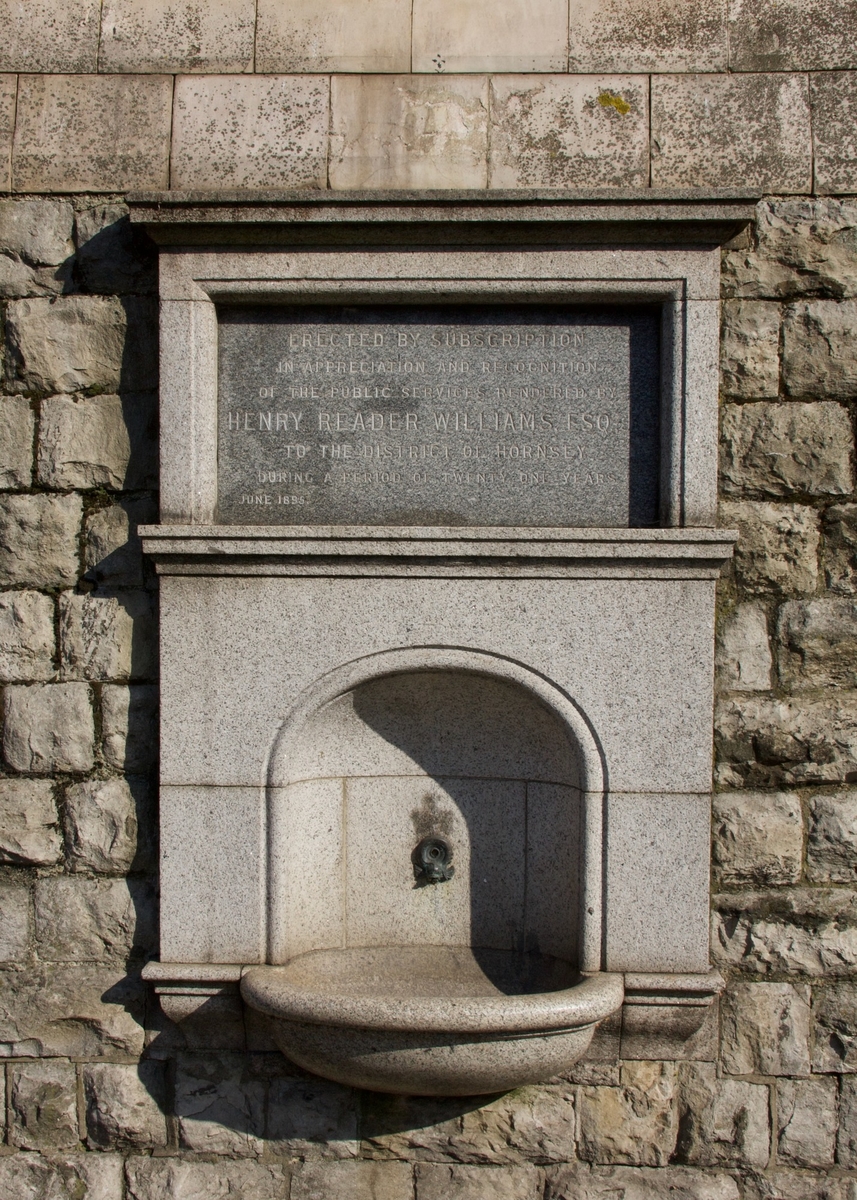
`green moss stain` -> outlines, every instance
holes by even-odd
[[[619,114],[624,115],[628,114],[631,110],[631,105],[621,96],[608,91],[602,91],[598,97],[598,102],[602,107],[615,109]]]

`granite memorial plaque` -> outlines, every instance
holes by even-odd
[[[660,427],[659,316],[653,309],[512,305],[456,307],[226,307],[219,310],[218,520],[236,524],[622,527],[657,525]]]

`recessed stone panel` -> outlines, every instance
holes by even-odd
[[[656,524],[658,496],[658,341],[656,316],[640,310],[509,307],[224,310],[220,326],[219,417],[219,519],[225,523],[275,525],[350,524],[468,526],[643,526]]]

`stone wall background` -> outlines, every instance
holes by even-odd
[[[853,437],[857,374],[857,200],[857,10],[851,0],[577,0],[476,0],[456,7],[429,0],[335,3],[318,0],[0,0],[0,310],[0,679],[4,687],[0,788],[0,1051],[5,1079],[0,1195],[11,1200],[175,1200],[235,1196],[248,1200],[733,1200],[857,1200],[857,514]],[[756,225],[723,252],[722,521],[742,530],[737,560],[720,587],[712,957],[730,981],[719,1009],[680,1062],[619,1058],[615,1031],[567,1078],[484,1103],[361,1096],[290,1068],[257,1026],[224,1019],[217,1045],[199,1043],[166,1022],[138,974],[156,948],[156,589],[134,530],[157,513],[155,251],[127,222],[126,189],[211,186],[356,187],[686,186],[755,188],[773,197],[758,204]]]

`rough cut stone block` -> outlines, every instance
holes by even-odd
[[[102,72],[140,72],[144,73],[202,71],[230,73],[252,71],[255,23],[255,0],[155,0],[106,0],[102,8],[99,68]]]
[[[146,780],[138,778],[130,781],[124,779],[95,781],[72,785],[65,793],[64,821],[70,864],[73,870],[90,871],[109,874],[122,873],[148,863],[148,830],[140,834],[140,815],[146,821],[151,821],[149,789]],[[138,839],[142,862],[135,862],[138,854]]]
[[[705,1063],[688,1063],[678,1065],[680,1087],[681,1129],[678,1142],[678,1157],[691,1165],[706,1166],[767,1167],[770,1151],[769,1100],[768,1087],[747,1082],[716,1078],[716,1065]]]
[[[99,1063],[86,1065],[83,1070],[83,1079],[87,1141],[91,1149],[130,1148],[146,1149],[164,1146],[166,1142],[166,1126],[164,1114],[166,1104],[165,1065],[157,1061],[145,1060],[134,1065]]]
[[[838,982],[828,986],[815,988],[813,999],[813,1071],[821,1073],[851,1074],[857,1072],[857,987],[854,983]]]
[[[819,700],[771,700],[753,696],[725,699],[717,706],[715,736],[719,760],[731,766],[735,778],[756,786],[801,785],[825,782],[833,783],[850,781],[857,766],[857,695],[842,691],[837,697]]]
[[[119,203],[96,205],[78,212],[75,219],[75,237],[77,246],[76,265],[83,291],[110,294],[132,292],[140,293],[155,292],[157,284],[157,253],[141,227],[131,225],[127,206]]]
[[[533,1167],[458,1166],[435,1163],[418,1163],[415,1168],[415,1200],[539,1200],[541,1193],[541,1174]],[[406,1200],[408,1193],[393,1192],[389,1200]],[[366,1193],[367,1200],[372,1193]]]
[[[765,691],[770,688],[772,660],[768,634],[767,611],[761,602],[746,602],[739,605],[723,619],[718,632],[716,652],[716,676],[719,687],[725,690],[750,691]]]
[[[334,76],[331,81],[331,116],[330,185],[335,188],[484,188],[487,183],[488,80],[478,76],[437,77],[413,76]]]
[[[28,953],[31,934],[31,903],[29,889],[19,885],[2,883],[0,887],[0,962],[17,962],[25,959]]]
[[[492,77],[489,187],[501,188],[547,186],[580,187],[584,179],[592,187],[613,186],[646,187],[649,172],[648,89],[646,78],[607,76],[583,76],[579,77],[506,75]]]
[[[126,1161],[127,1200],[220,1200],[229,1197],[242,1200],[285,1200],[289,1195],[289,1175],[284,1165],[246,1161],[193,1162],[169,1157],[132,1157]],[[356,1194],[353,1200],[362,1200]],[[382,1196],[377,1200],[388,1200]]]
[[[129,975],[124,965],[105,966],[88,964],[63,963],[20,967],[7,970],[0,975],[0,1057],[53,1056],[89,1058],[112,1054],[139,1056],[143,1047],[143,1019],[145,1003],[145,988],[137,975]]]
[[[847,504],[832,507],[825,512],[825,528],[824,551],[825,575],[828,586],[835,592],[850,594],[857,593],[857,505]]]
[[[74,209],[68,201],[40,199],[0,199],[0,246],[4,252],[18,256],[32,266],[59,266],[74,253],[73,233]]]
[[[293,1158],[318,1155],[331,1158],[356,1158],[359,1152],[356,1095],[350,1089],[322,1080],[301,1080],[282,1078],[271,1081],[268,1098],[268,1117],[266,1125],[267,1145],[272,1153]]]
[[[12,166],[14,190],[74,192],[99,191],[113,192],[136,188],[168,188],[172,79],[166,75],[126,76],[78,75],[21,75],[19,82]]]
[[[62,848],[52,784],[47,780],[11,778],[0,780],[0,862],[28,866],[51,866],[59,860]]]
[[[559,0],[508,0],[501,6],[493,5],[487,0],[473,0],[467,5],[434,3],[430,0],[414,0],[412,24],[412,69],[417,72],[441,73],[472,72],[510,73],[517,72],[566,72],[568,57],[568,7]]]
[[[758,886],[796,883],[800,879],[803,844],[803,829],[800,799],[793,793],[723,792],[713,797],[713,861],[721,882],[727,884],[754,884]]]
[[[783,687],[794,692],[830,687],[843,688],[857,688],[857,600],[824,598],[810,601],[789,601],[781,607],[777,630],[780,647],[778,656],[780,681]]]
[[[29,686],[9,686],[6,690],[6,718],[3,739],[3,750],[6,760],[13,769],[38,774],[50,774],[54,772],[85,772],[92,768],[94,760],[94,727],[91,700],[88,685],[81,683],[60,683]]]
[[[291,1183],[290,1200],[326,1200],[334,1196],[348,1197],[348,1200],[414,1200],[413,1168],[407,1163],[345,1162],[330,1163],[304,1162],[294,1170]]]
[[[847,400],[857,395],[857,300],[834,301],[814,300],[793,305],[786,309],[784,320],[783,372],[786,389],[792,396],[827,397]]]
[[[18,80],[16,75],[2,74],[0,78],[0,185],[5,190],[10,189],[12,181],[11,170],[12,151],[16,117]]]
[[[545,1200],[644,1200],[663,1200],[668,1195],[673,1200],[739,1200],[738,1183],[728,1174],[694,1169],[678,1166],[651,1169],[635,1167],[594,1168],[590,1170],[580,1164],[575,1163],[547,1169]]]
[[[140,457],[147,456],[151,463],[155,442],[151,432],[152,416],[135,398],[121,399],[117,394],[86,397],[54,396],[42,402],[38,456],[38,478],[46,486],[60,488],[90,488],[102,486],[115,489],[140,487],[151,481],[153,470],[140,472]],[[133,453],[137,470],[129,470]]]
[[[329,80],[318,76],[260,76],[180,77],[176,83],[171,169],[171,183],[174,188],[225,188],[326,187]]]
[[[406,0],[384,0],[380,3],[369,0],[354,0],[346,6],[329,0],[294,0],[287,6],[276,0],[259,0],[257,7],[256,70],[263,73],[286,72],[325,72],[408,73],[411,62],[411,4]]]
[[[729,25],[730,69],[737,71],[826,71],[857,66],[857,20],[850,0],[729,0]]]
[[[66,593],[61,596],[59,618],[62,678],[66,680],[107,680],[150,679],[157,673],[157,629],[154,608],[154,597],[148,592],[124,592],[119,595],[107,596],[95,592],[84,594]]]
[[[10,495],[0,497],[0,584],[42,587],[70,586],[78,580],[79,568],[77,544],[83,505],[79,496]]]
[[[779,391],[779,346],[780,308],[778,304],[767,301],[726,301],[722,307],[721,344],[721,389],[727,395],[745,399],[761,399],[777,397]]]
[[[645,1062],[622,1063],[620,1087],[582,1087],[579,1093],[579,1157],[594,1163],[651,1166],[665,1166],[670,1160],[675,1148],[678,1126],[677,1106],[674,1101],[675,1064]]]
[[[857,136],[854,131],[857,118],[857,71],[825,72],[811,76],[815,181],[815,189],[822,193],[853,192],[857,186]],[[854,37],[857,28],[852,9],[850,22],[842,22],[843,31],[847,30],[848,48],[853,65],[857,65]]]
[[[102,689],[102,729],[104,758],[109,765],[129,773],[146,773],[157,761],[157,687],[139,684],[128,687],[117,685],[105,685]]]
[[[811,1023],[810,990],[808,986],[783,983],[731,983],[721,1002],[722,1024],[722,1054],[724,1068],[733,1075],[806,1076],[810,1073],[810,1029]]]
[[[833,402],[815,403],[757,403],[726,406],[723,416],[720,461],[720,476],[724,492],[788,497],[800,492],[813,495],[843,495],[851,492],[853,487],[851,464],[853,436],[849,414],[844,407]]]
[[[32,480],[34,429],[34,416],[29,400],[20,396],[11,396],[0,399],[0,420],[4,433],[0,443],[0,488],[29,488]]]
[[[857,1082],[854,1078],[842,1077],[840,1086],[839,1125],[836,1152],[836,1161],[838,1166],[853,1170],[857,1165]]]
[[[78,1129],[76,1071],[73,1064],[62,1060],[47,1060],[16,1065],[10,1068],[10,1143],[22,1149],[51,1151],[78,1148],[80,1140]]]
[[[721,523],[727,526],[736,526],[740,534],[735,553],[735,571],[737,580],[748,592],[757,594],[804,595],[813,593],[817,587],[819,534],[818,516],[811,508],[795,504],[777,504],[761,502],[723,502],[720,507]]]
[[[122,1172],[123,1164],[119,1155],[102,1155],[88,1154],[53,1156],[49,1159],[34,1153],[22,1153],[0,1158],[0,1194],[12,1200],[60,1200],[123,1200]]]
[[[38,879],[36,886],[35,913],[38,954],[43,962],[100,962],[110,957],[144,953],[151,948],[154,923],[154,904],[151,886],[144,880],[92,880],[64,877]]]
[[[0,680],[5,682],[44,681],[53,677],[54,631],[54,605],[51,598],[33,590],[0,593]]]
[[[179,1057],[175,1085],[175,1113],[178,1120],[180,1145],[184,1148],[201,1153],[252,1156],[260,1154],[263,1145],[266,1087],[266,1080],[252,1071],[252,1059],[237,1055],[209,1055],[197,1057],[183,1055]]]
[[[53,299],[42,298],[14,301],[8,306],[7,333],[11,356],[20,379],[29,390],[44,392],[70,392],[86,388],[117,389],[122,379],[128,317],[120,299],[113,297],[66,296]]]
[[[849,890],[811,888],[765,893],[730,893],[714,896],[712,955],[719,966],[740,969],[760,975],[797,974],[815,977],[857,974],[857,894]]]
[[[98,48],[100,5],[99,0],[27,0],[26,4],[10,0],[0,2],[0,19],[4,33],[0,50],[0,71],[76,73],[96,70]]]
[[[812,146],[808,83],[805,76],[795,75],[665,75],[652,77],[652,185],[664,187],[714,187],[757,188],[768,191],[807,192],[811,189]]]
[[[624,71],[637,73],[656,72],[712,72],[725,70],[727,57],[725,0],[628,0],[576,0],[571,8],[569,70],[573,72]]]
[[[833,1165],[837,1123],[837,1087],[834,1079],[815,1078],[800,1080],[779,1080],[777,1084],[777,1118],[778,1129],[777,1152],[780,1162],[799,1167],[825,1167]]]
[[[857,793],[848,791],[832,795],[819,795],[809,798],[809,820],[807,836],[807,877],[814,882],[840,882],[853,883],[857,878]]]
[[[157,521],[157,506],[150,497],[123,500],[109,507],[89,514],[85,523],[84,544],[84,556],[87,578],[98,584],[109,586],[140,586],[144,581],[144,566],[141,544],[137,531],[138,525]]]
[[[32,267],[17,256],[0,253],[0,298],[11,299],[58,295],[72,286],[73,259],[69,259],[59,267]]]

